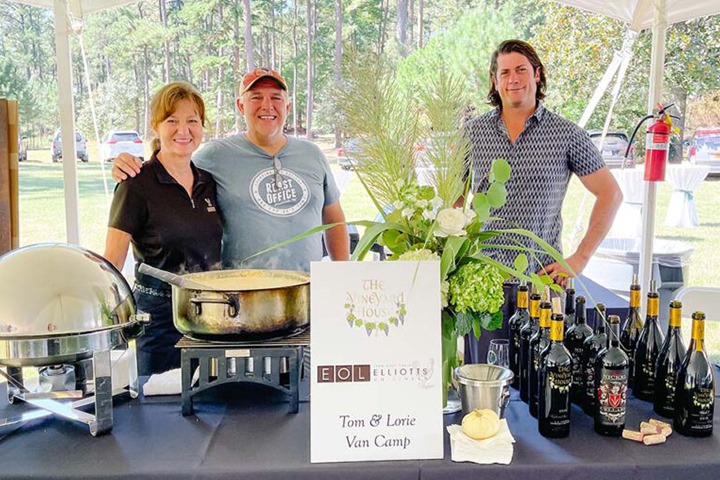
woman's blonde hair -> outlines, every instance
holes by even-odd
[[[166,85],[156,92],[151,101],[150,106],[150,125],[155,131],[157,126],[175,112],[178,102],[182,100],[189,100],[194,104],[201,121],[203,128],[205,125],[205,107],[204,102],[200,94],[190,83],[182,81],[177,81]],[[156,135],[151,142],[151,147],[154,152],[159,150],[161,146],[159,138]]]

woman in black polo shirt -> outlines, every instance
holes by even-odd
[[[204,102],[192,85],[184,82],[173,82],[160,89],[151,101],[151,126],[156,136],[151,144],[154,152],[149,161],[136,176],[117,185],[112,203],[104,256],[118,268],[122,269],[131,241],[136,261],[134,293],[138,309],[151,315],[151,322],[137,342],[138,352],[138,366],[140,375],[159,373],[180,366],[180,353],[174,346],[182,335],[173,326],[170,286],[166,283],[138,272],[137,265],[143,263],[178,274],[219,269],[222,232],[221,219],[216,203],[216,186],[211,174],[192,165],[191,156],[202,141],[205,118]]]

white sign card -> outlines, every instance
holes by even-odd
[[[333,462],[443,458],[442,376],[439,262],[393,262],[321,262],[311,264],[311,462]]]

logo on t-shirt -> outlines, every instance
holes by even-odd
[[[304,180],[292,171],[283,168],[276,172],[274,167],[260,171],[252,180],[250,186],[250,193],[256,205],[264,211],[272,215],[281,217],[294,215],[300,211],[308,204],[310,197],[310,191]]]

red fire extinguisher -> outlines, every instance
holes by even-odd
[[[666,111],[675,104],[672,103],[664,106],[658,105],[659,109],[658,113],[654,115],[648,115],[642,118],[633,131],[625,156],[627,157],[634,139],[639,129],[646,120],[653,119],[655,120],[648,128],[646,136],[646,150],[644,176],[644,180],[653,182],[664,181],[670,141],[670,135],[672,131],[672,116]]]
[[[664,181],[670,141],[670,134],[672,127],[670,117],[666,114],[664,109],[661,109],[655,121],[649,126],[646,136],[646,149],[644,179],[646,181]]]

